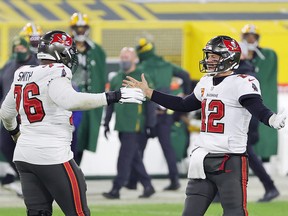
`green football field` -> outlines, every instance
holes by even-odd
[[[104,205],[90,206],[92,216],[148,216],[181,216],[183,204],[144,204],[142,205]],[[272,202],[270,203],[248,203],[249,216],[288,216],[288,202]],[[0,208],[0,215],[11,216],[22,216],[26,215],[24,208]],[[206,216],[222,216],[222,212],[220,204],[212,204],[205,215]],[[53,216],[64,216],[59,209],[55,208],[54,211]]]

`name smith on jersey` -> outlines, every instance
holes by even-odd
[[[18,76],[17,82],[18,81],[29,81],[30,77],[31,78],[33,74],[33,72],[20,72]]]

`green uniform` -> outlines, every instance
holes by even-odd
[[[260,48],[261,53],[265,56],[265,59],[263,60],[256,55],[252,60],[254,66],[257,73],[257,79],[259,80],[261,87],[261,94],[265,105],[270,109],[275,112],[277,112],[277,97],[278,93],[277,88],[277,55],[273,50],[264,48]],[[278,141],[277,130],[268,127],[263,124],[259,124],[259,140],[255,147],[257,154],[263,158],[268,158],[272,155],[277,154],[277,149]]]
[[[76,72],[73,75],[72,81],[78,86],[79,91],[83,92],[94,93],[101,93],[105,91],[105,85],[107,80],[106,65],[106,56],[102,48],[98,45],[88,40],[89,49],[84,53],[80,53],[78,57],[79,61],[79,65]],[[96,147],[97,143],[100,125],[101,124],[103,108],[102,107],[87,111],[83,111],[82,116],[81,122],[78,129],[77,138],[77,147],[79,151],[86,149],[92,151],[96,151]]]
[[[120,132],[144,132],[145,126],[145,108],[144,104],[146,103],[140,104],[133,104],[129,103],[121,104],[116,103],[118,104],[114,104],[114,110],[116,114],[116,118],[115,129],[116,130]],[[112,91],[117,90],[122,87],[122,82],[124,78],[125,80],[126,75],[123,71],[119,71],[119,73],[114,77],[112,79],[110,83],[110,90]],[[133,72],[128,75],[138,80],[141,80],[141,74],[144,72],[138,68]],[[151,82],[148,75],[147,77],[145,77],[148,83],[152,83]]]
[[[155,90],[160,90],[166,92],[170,92],[170,86],[172,79],[173,75],[174,76],[182,78],[183,73],[183,69],[173,64],[166,61],[161,57],[155,55],[151,55],[142,62],[141,61],[140,65],[145,73],[149,75],[155,86]],[[184,82],[188,81],[189,82],[189,77],[187,73],[188,80],[186,79],[185,78]],[[189,84],[190,83],[186,83],[186,87],[187,89],[187,85],[189,89]]]

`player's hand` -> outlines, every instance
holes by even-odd
[[[21,133],[20,132],[20,131],[14,135],[11,135],[12,138],[15,143],[17,143],[17,141]]]
[[[134,88],[122,87],[124,88],[120,88],[121,95],[121,99],[118,101],[121,103],[135,103],[142,104],[142,102],[146,100],[142,90],[139,88]]]
[[[287,118],[287,113],[284,108],[283,110],[282,110],[278,113],[277,114],[273,114],[269,119],[269,125],[274,128],[276,129],[280,129],[284,127],[285,127],[285,122]]]
[[[109,125],[104,125],[104,135],[107,140],[108,140],[108,135],[110,132],[110,130]]]
[[[139,81],[129,76],[125,77],[127,78],[127,80],[123,80],[123,86],[128,86],[134,88],[140,88],[143,92],[145,96],[146,97],[151,98],[153,91],[153,89],[149,88],[148,84],[145,78],[145,77],[143,73],[141,76],[141,81]]]

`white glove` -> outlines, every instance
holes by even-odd
[[[269,119],[269,125],[274,128],[276,129],[280,129],[284,127],[285,127],[285,123],[287,116],[287,112],[286,114],[285,109],[282,110],[278,113],[277,114],[273,114]]]
[[[143,91],[139,88],[132,88],[122,87],[124,88],[120,88],[121,94],[121,100],[120,98],[119,103],[135,103],[142,104],[142,102],[146,100],[145,95],[144,97]]]

